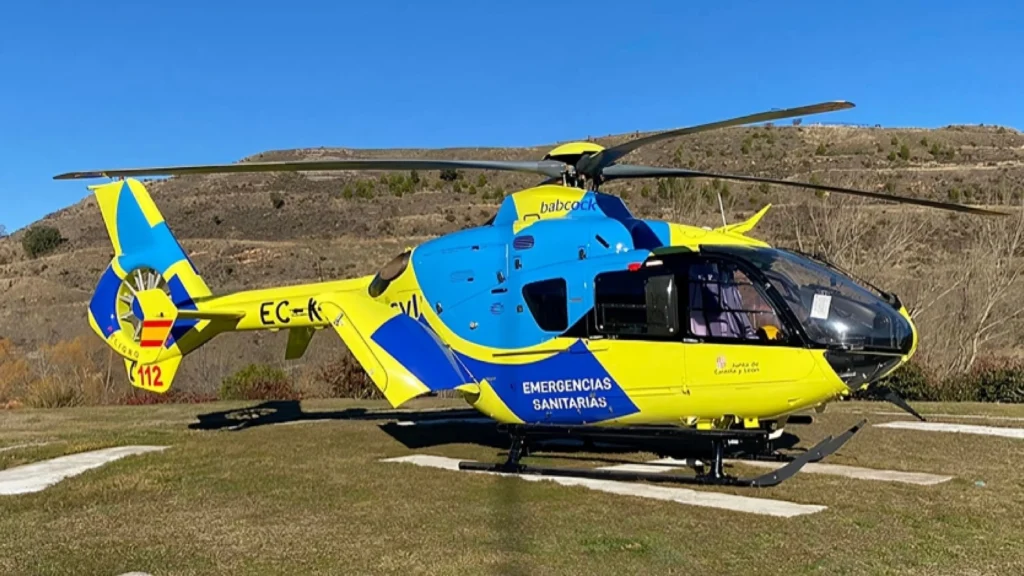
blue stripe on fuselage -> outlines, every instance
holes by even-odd
[[[638,409],[615,380],[581,341],[577,341],[568,349],[536,361],[523,364],[504,364],[481,360],[456,352],[449,352],[423,318],[419,322],[405,315],[398,315],[381,326],[371,338],[433,391],[452,389],[461,384],[486,379],[499,397],[514,414],[525,422],[566,424],[599,422],[636,413]]]
[[[502,364],[479,360],[459,354],[459,358],[477,380],[487,380],[495,392],[514,414],[527,423],[583,424],[604,421],[633,414],[640,411],[617,382],[581,341],[577,340],[570,348],[537,361],[523,364]]]
[[[424,322],[420,322],[404,314],[398,314],[381,325],[371,336],[371,340],[383,348],[432,391],[450,390],[469,381],[447,347],[443,345],[437,336]]]
[[[634,245],[638,249],[652,250],[659,247],[671,245],[669,223],[659,221],[635,219],[624,222],[624,225],[629,229]]]

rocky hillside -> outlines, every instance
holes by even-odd
[[[155,201],[214,291],[225,291],[362,274],[371,272],[406,245],[488,220],[505,194],[536,183],[541,178],[508,173],[465,172],[455,181],[442,180],[437,173],[260,174],[179,177],[148,183]],[[976,204],[1019,204],[1024,190],[1024,134],[1002,127],[955,126],[930,130],[788,125],[730,129],[681,138],[632,153],[629,162],[788,178]],[[716,193],[722,194],[730,219],[747,215],[770,201],[775,205],[755,235],[784,244],[828,252],[842,262],[872,278],[894,282],[922,306],[942,293],[936,286],[953,284],[970,249],[993,251],[979,244],[986,234],[980,218],[888,204],[870,205],[835,196],[820,198],[810,191],[704,180],[614,183],[605,188],[622,195],[638,215],[709,224],[720,223]],[[89,333],[85,304],[112,252],[94,199],[88,198],[40,221],[59,229],[66,241],[54,252],[31,260],[22,251],[21,232],[0,241],[0,335],[25,348]],[[519,149],[388,150],[309,149],[265,152],[248,160],[404,156],[429,158],[540,159],[553,145]],[[283,358],[283,340],[276,335],[229,335],[205,354],[204,370],[218,374],[253,360]],[[1010,349],[1020,344],[1009,335],[984,345]],[[332,351],[338,343],[321,336],[313,346]],[[607,146],[634,136],[622,135],[596,139]],[[92,166],[67,166],[68,171]]]

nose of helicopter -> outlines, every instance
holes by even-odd
[[[873,349],[832,348],[825,352],[825,358],[839,377],[850,391],[861,390],[891,374],[901,366],[907,363],[917,350],[919,341],[919,335],[911,315],[903,305],[889,301],[883,304],[881,300],[874,309],[877,314],[873,320],[871,330]]]

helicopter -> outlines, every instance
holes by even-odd
[[[167,393],[183,358],[225,331],[287,330],[286,360],[301,358],[316,331],[333,328],[389,403],[396,409],[415,397],[449,391],[497,423],[512,439],[506,462],[461,462],[464,469],[745,486],[773,486],[841,448],[866,422],[826,439],[774,471],[749,479],[725,474],[722,461],[730,452],[778,458],[774,443],[787,423],[809,423],[804,414],[874,385],[911,358],[919,345],[915,324],[897,296],[855,279],[822,259],[779,248],[749,236],[770,204],[745,221],[712,229],[635,217],[620,197],[599,190],[606,181],[641,178],[711,178],[797,187],[983,215],[1004,213],[969,206],[812,183],[618,163],[639,147],[703,131],[849,109],[850,101],[830,101],[649,134],[607,148],[589,141],[562,143],[538,161],[398,159],[319,160],[96,170],[61,174],[54,179],[114,178],[92,187],[115,252],[88,305],[89,326],[123,359],[130,385],[156,393]],[[290,171],[453,169],[526,172],[546,177],[538,185],[508,194],[487,223],[432,239],[395,255],[375,275],[215,295],[172,233],[139,176]],[[694,475],[526,466],[520,459],[543,440],[554,438],[633,444],[698,442],[707,447],[708,458],[692,463]],[[886,398],[922,418],[893,392]]]

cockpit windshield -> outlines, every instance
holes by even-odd
[[[734,254],[756,267],[779,293],[809,338],[816,344],[832,348],[909,352],[913,339],[912,327],[898,310],[868,289],[836,271],[814,260],[785,250],[772,248],[722,248],[717,250]]]

